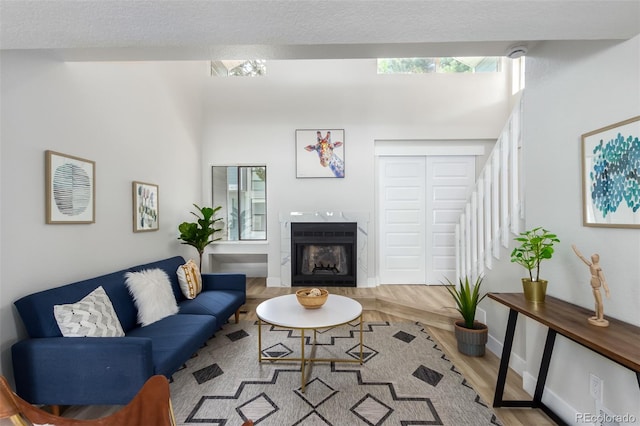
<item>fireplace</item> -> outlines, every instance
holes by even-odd
[[[319,286],[328,287],[333,286],[356,287],[356,270],[357,224],[349,222],[293,222],[291,226],[291,244],[292,286]]]

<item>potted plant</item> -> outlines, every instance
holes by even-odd
[[[540,265],[543,260],[552,258],[554,251],[553,245],[560,242],[556,235],[541,227],[537,227],[521,233],[514,240],[520,243],[520,246],[514,248],[511,254],[511,262],[517,263],[523,266],[529,273],[529,277],[522,278],[523,291],[527,300],[534,302],[544,302],[547,284],[547,280],[540,279]]]
[[[457,342],[458,351],[466,355],[473,356],[483,356],[485,353],[485,348],[488,337],[488,329],[487,325],[475,320],[476,309],[478,305],[486,296],[486,294],[480,296],[480,288],[484,277],[478,277],[471,286],[468,276],[459,279],[459,287],[457,287],[447,279],[447,284],[445,287],[451,295],[456,303],[458,312],[462,315],[463,320],[456,320],[454,323],[454,329]]]
[[[215,234],[222,231],[222,228],[215,228],[216,223],[223,218],[215,218],[215,214],[221,209],[221,206],[213,208],[209,207],[200,207],[194,204],[199,213],[190,212],[198,218],[197,222],[183,222],[177,227],[181,235],[177,238],[183,241],[181,244],[186,244],[195,247],[199,254],[199,267],[202,268],[202,258],[204,250],[208,245],[215,241],[220,240],[220,238],[214,238]]]

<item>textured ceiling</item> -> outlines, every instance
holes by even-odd
[[[149,59],[329,58],[355,58],[388,56],[503,55],[507,47],[515,43],[555,40],[629,39],[640,32],[640,0],[584,0],[580,1],[560,0],[437,1],[433,0],[358,1],[266,0],[251,1],[229,0],[46,0],[0,0],[0,48],[5,49],[55,49],[66,59],[142,60]]]

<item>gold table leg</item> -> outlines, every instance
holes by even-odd
[[[309,365],[309,374],[311,371],[311,366],[314,361],[321,362],[359,362],[362,366],[364,362],[363,339],[363,319],[362,314],[358,317],[360,322],[359,328],[360,340],[360,354],[359,359],[337,359],[333,358],[329,359],[315,357],[315,351],[317,336],[317,329],[313,329],[313,343],[310,357],[306,359],[305,346],[305,329],[301,328],[299,329],[301,333],[300,338],[301,356],[299,359],[293,358],[281,358],[263,357],[262,352],[262,320],[258,317],[258,359],[260,363],[264,360],[273,361],[300,361],[301,377],[301,392],[304,393],[306,389],[306,366]],[[339,324],[328,328],[334,328],[343,324]],[[285,327],[293,330],[294,328]]]
[[[360,318],[360,361],[360,365],[363,365],[363,318],[361,313]]]
[[[260,318],[258,318],[258,361],[261,362],[262,360],[262,355],[261,351],[262,345],[261,330],[262,326],[262,322]]]
[[[306,364],[305,360],[304,339],[304,329],[301,329],[301,392],[304,393],[305,391],[305,368]]]

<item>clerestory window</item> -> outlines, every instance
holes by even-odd
[[[490,72],[500,72],[501,57],[443,57],[439,58],[379,58],[377,61],[377,74],[413,74],[436,73],[467,73]]]
[[[210,68],[211,76],[221,77],[234,76],[248,76],[253,77],[266,75],[267,70],[266,65],[266,60],[254,59],[256,60],[219,60],[211,61]]]

